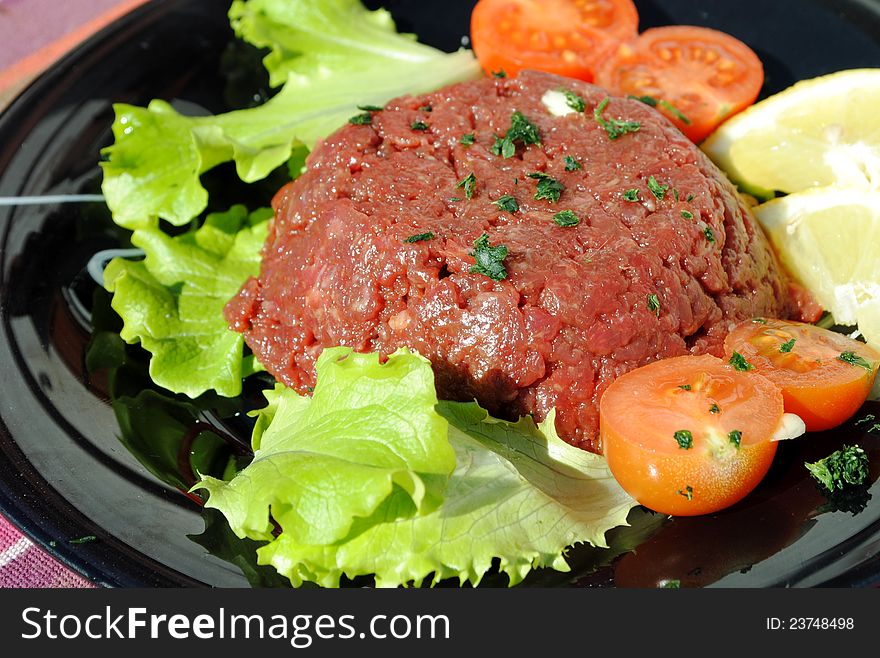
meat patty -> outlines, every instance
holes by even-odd
[[[314,364],[323,347],[339,345],[385,353],[409,345],[432,361],[440,398],[478,401],[497,416],[532,414],[540,421],[555,407],[557,429],[565,441],[598,452],[598,400],[616,376],[656,359],[691,353],[721,354],[723,338],[735,322],[757,316],[798,317],[789,282],[744,203],[722,173],[664,117],[640,101],[608,97],[604,90],[585,83],[538,72],[524,72],[514,79],[486,79],[452,86],[428,95],[395,99],[363,125],[346,125],[321,143],[309,157],[305,174],[279,191],[259,277],[250,279],[226,308],[227,320],[276,379],[303,393],[315,383]],[[571,111],[561,117],[547,109],[545,92],[565,90],[583,99],[583,112],[571,95]]]

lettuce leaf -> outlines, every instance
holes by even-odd
[[[261,106],[213,116],[182,116],[167,102],[155,99],[145,108],[124,104],[115,104],[114,143],[102,151],[103,192],[116,224],[133,229],[150,225],[156,217],[183,226],[206,209],[208,195],[199,176],[222,163],[234,161],[238,176],[247,184],[263,178],[290,158],[294,146],[310,147],[347,122],[361,104],[380,105],[400,95],[425,93],[446,85],[478,77],[481,70],[470,50],[448,54],[397,34],[389,17],[366,11],[357,0],[298,0],[278,2],[235,2],[230,13],[240,32],[260,45],[271,43],[277,57],[269,60],[276,75],[288,75],[281,92]],[[285,63],[271,64],[278,58]]]
[[[445,485],[440,506],[417,508],[412,492],[403,487],[383,487],[378,496],[365,496],[361,479],[349,481],[334,469],[308,472],[308,492],[320,492],[320,507],[303,491],[302,476],[289,471],[288,454],[299,454],[303,445],[319,445],[340,455],[354,455],[347,444],[355,432],[372,447],[405,456],[408,433],[380,431],[383,423],[417,422],[413,415],[401,416],[399,405],[417,389],[387,379],[376,380],[371,373],[378,368],[374,355],[369,362],[358,356],[362,371],[349,371],[349,377],[367,377],[369,398],[377,403],[366,412],[350,409],[342,411],[345,422],[329,414],[323,421],[313,416],[309,425],[299,412],[314,403],[287,389],[277,388],[268,407],[260,412],[254,438],[259,458],[226,483],[206,477],[198,487],[209,490],[208,506],[222,511],[237,536],[269,542],[258,549],[259,564],[271,564],[297,587],[308,581],[329,587],[339,586],[341,579],[373,574],[378,586],[418,585],[453,578],[476,585],[495,563],[515,586],[534,568],[549,567],[566,572],[565,548],[584,542],[603,548],[605,531],[626,524],[627,513],[637,504],[615,482],[602,457],[569,446],[554,433],[552,416],[539,429],[529,417],[514,423],[493,419],[475,403],[440,402],[435,410],[411,405],[407,414],[420,413],[428,418],[439,413],[449,425],[434,424],[435,440],[449,443],[455,454],[455,468]],[[319,370],[315,396],[328,394],[327,373]],[[423,385],[434,386],[428,362],[419,360]],[[343,509],[345,523],[337,522]]]
[[[104,270],[104,286],[113,294],[112,307],[123,319],[122,338],[129,343],[139,343],[152,355],[148,372],[155,383],[172,391],[194,397],[212,389],[229,398],[241,393],[241,379],[248,374],[248,366],[243,360],[243,337],[227,327],[222,308],[238,291],[247,278],[258,273],[260,265],[260,251],[266,236],[271,209],[262,209],[249,214],[244,206],[236,205],[226,212],[210,214],[200,228],[175,237],[168,236],[155,225],[133,232],[132,243],[146,252],[143,261],[114,258]]]
[[[316,363],[317,383],[312,397],[302,397],[280,386],[268,395],[269,405],[259,413],[272,421],[259,423],[254,434],[254,461],[227,483],[207,476],[196,486],[210,493],[206,506],[222,511],[239,537],[271,541],[276,523],[286,534],[310,545],[331,545],[347,536],[357,519],[371,516],[391,498],[408,517],[435,509],[440,502],[445,484],[455,465],[455,457],[447,438],[447,421],[435,411],[437,401],[430,364],[422,356],[400,349],[381,365],[377,354],[359,354],[342,347],[325,349]]]
[[[270,75],[270,85],[277,86],[283,85],[291,74],[315,78],[347,72],[363,72],[382,67],[416,67],[443,56],[438,50],[417,42],[412,35],[399,34],[390,13],[384,9],[369,11],[357,0],[292,1],[288,0],[234,0],[229,11],[230,24],[238,37],[259,48],[267,48],[270,52],[264,59],[264,65]]]

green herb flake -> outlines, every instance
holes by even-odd
[[[667,580],[663,581],[661,587],[669,589],[678,589],[682,586],[680,580],[676,579]]]
[[[383,111],[384,109],[383,107],[375,105],[358,105],[356,109],[366,112],[374,112]]]
[[[568,154],[564,159],[565,165],[565,171],[569,172],[579,170],[583,167],[578,160]]]
[[[511,195],[504,195],[492,203],[501,210],[505,212],[513,213],[519,211],[519,206],[516,198]]]
[[[545,199],[553,203],[557,203],[565,188],[562,183],[544,173],[532,173],[527,176],[538,181],[534,198],[536,200]]]
[[[812,476],[830,492],[843,489],[849,485],[857,486],[865,483],[869,477],[869,461],[866,453],[861,447],[845,445],[843,447],[817,462],[805,463],[805,467],[809,470]]]
[[[369,112],[364,112],[364,113],[353,116],[348,119],[348,122],[353,125],[367,125],[372,123],[372,114]]]
[[[560,88],[559,90],[565,97],[566,103],[569,107],[577,112],[584,112],[586,108],[586,104],[583,98],[568,89]]]
[[[686,385],[681,385],[677,388],[679,388],[686,391],[691,391],[692,389],[691,385],[689,384],[684,384]]]
[[[636,100],[641,102],[652,107],[657,107],[658,103],[657,99],[651,96],[647,95],[639,96],[633,95],[629,95],[628,98],[632,100]]]
[[[580,223],[580,219],[572,210],[563,210],[554,215],[553,219],[556,224],[561,227],[575,227]]]
[[[857,355],[852,351],[847,351],[842,353],[836,358],[851,365],[858,366],[870,371],[872,368],[872,364],[862,357]]]
[[[734,351],[728,363],[733,366],[735,370],[742,372],[753,370],[754,366],[747,361],[738,351]]]
[[[415,243],[423,241],[427,241],[433,239],[436,235],[432,232],[426,232],[407,237],[404,241],[406,243]]]
[[[506,159],[511,157],[516,153],[516,143],[524,145],[540,144],[540,134],[538,128],[525,117],[519,110],[512,112],[510,127],[503,138],[496,135],[491,151],[495,155],[500,156]]]
[[[410,127],[414,130],[419,131],[426,131],[430,128],[425,122],[418,120],[412,123]]]
[[[765,325],[767,324],[767,320],[763,318],[756,318],[752,319],[753,323]]]
[[[692,192],[691,195],[690,193],[686,198],[686,202],[690,202],[694,200],[695,196]]]
[[[733,444],[738,450],[741,446],[742,432],[739,430],[733,430],[728,433],[728,438],[731,444]]]
[[[464,191],[467,199],[471,200],[475,192],[476,180],[475,174],[473,172],[457,183],[456,188],[462,188]]]
[[[98,539],[95,535],[87,535],[77,538],[68,540],[69,544],[77,545],[94,542]]]
[[[779,348],[779,352],[784,353],[790,353],[795,345],[796,339],[792,337],[791,339],[781,344]]]
[[[459,143],[464,146],[469,146],[474,144],[476,140],[474,133],[464,134],[459,140]]]
[[[647,306],[648,310],[654,313],[658,317],[660,316],[661,306],[659,298],[657,294],[649,294],[647,297]]]
[[[674,437],[676,441],[681,449],[691,449],[693,445],[693,436],[691,431],[687,430],[679,430],[674,433]]]
[[[713,229],[709,226],[706,226],[703,232],[705,237],[708,242],[713,243],[715,242],[715,237]]]
[[[680,214],[681,214],[681,217],[688,220],[692,220],[695,216],[691,212],[686,210],[682,210]]]
[[[679,202],[680,199],[678,190],[675,188],[673,188],[673,195],[676,202]]]
[[[624,191],[623,196],[623,200],[630,202],[636,202],[640,201],[639,190],[634,188]]]
[[[875,414],[867,414],[865,417],[859,420],[855,421],[854,425],[859,426],[865,424],[871,424],[871,426],[866,429],[867,432],[872,433],[880,433],[880,422],[875,422],[876,418]]]
[[[418,111],[427,112],[429,113],[433,111],[433,108],[431,104],[427,104],[418,108]]]
[[[653,175],[648,178],[647,185],[648,187],[657,200],[663,200],[668,189],[669,189],[669,185],[663,185],[659,183]]]
[[[494,78],[501,79],[507,78],[507,75],[503,68],[498,70],[491,73]]]
[[[718,403],[713,403],[710,407],[709,412],[713,414],[717,414],[720,413],[720,407],[716,404]]]
[[[616,119],[607,119],[602,116],[610,101],[610,97],[605,97],[597,106],[594,111],[594,119],[604,129],[611,140],[615,140],[628,133],[633,133],[638,131],[642,125],[639,122],[633,121],[627,121]]]
[[[658,104],[683,123],[687,125],[691,125],[691,120],[685,115],[676,107],[672,104],[664,100],[660,100]]]
[[[678,490],[677,493],[687,498],[688,501],[693,500],[693,487],[687,484],[684,490]]]
[[[475,258],[475,264],[468,270],[472,273],[481,274],[499,282],[507,277],[507,272],[503,262],[509,254],[508,248],[504,245],[490,246],[488,235],[484,233],[473,242],[474,250],[468,253]]]

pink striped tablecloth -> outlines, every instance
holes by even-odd
[[[106,25],[146,1],[144,0],[0,0],[0,111],[38,75],[68,51]],[[69,569],[35,545],[4,517],[0,514],[0,588],[67,588],[94,587],[91,583]]]

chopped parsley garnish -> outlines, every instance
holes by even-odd
[[[690,384],[684,384],[686,385],[681,385],[677,388],[679,388],[686,391],[690,391],[692,388]]]
[[[709,226],[706,226],[703,232],[705,237],[708,242],[713,243],[715,242],[715,237],[713,229]]]
[[[869,479],[869,461],[866,453],[861,447],[845,445],[827,457],[812,463],[805,463],[805,467],[809,470],[812,476],[831,492],[845,488],[849,485],[862,485]]]
[[[738,450],[741,446],[742,432],[739,430],[733,430],[728,433],[728,438],[731,444],[733,444]]]
[[[506,72],[502,69],[498,69],[500,70],[494,71],[493,70],[492,75],[494,78],[503,79],[507,77],[507,76]]]
[[[686,497],[689,501],[693,499],[693,486],[687,485],[684,490],[678,490],[678,494]]]
[[[458,197],[451,197],[447,200],[451,203],[453,203],[460,202],[462,199]]]
[[[679,193],[677,189],[675,187],[673,190],[673,195],[676,202],[679,202],[680,198],[679,197]]]
[[[735,370],[743,372],[748,371],[754,369],[754,366],[747,361],[738,351],[734,351],[729,361],[730,365],[734,367]]]
[[[425,105],[418,108],[418,111],[428,112],[432,112],[434,110],[433,109],[432,105],[428,104]]]
[[[667,580],[663,582],[662,587],[663,588],[679,589],[681,586],[681,582],[677,578],[672,580]]]
[[[414,130],[421,131],[427,131],[429,127],[426,123],[417,120],[412,123],[410,127]]]
[[[790,353],[792,350],[796,341],[795,337],[781,344],[779,351],[783,353]]]
[[[752,319],[753,324],[754,323],[766,325],[767,323],[766,319],[762,318],[756,318]]]
[[[597,106],[594,111],[594,118],[599,125],[604,128],[610,140],[615,140],[628,133],[633,133],[638,131],[642,125],[638,122],[634,121],[626,121],[615,119],[607,119],[602,116],[610,101],[610,97],[605,97]]]
[[[97,537],[94,535],[87,535],[85,536],[68,540],[69,544],[77,545],[82,544],[93,542],[97,540]]]
[[[475,263],[468,272],[482,274],[496,281],[504,280],[507,276],[507,272],[503,262],[510,252],[505,245],[489,246],[489,236],[484,233],[473,242],[474,250],[468,254],[475,258]]]
[[[663,185],[659,183],[653,175],[648,178],[647,185],[648,187],[657,200],[663,200],[668,189],[669,189],[669,185]]]
[[[652,312],[658,317],[660,316],[661,306],[658,295],[656,294],[649,294],[647,297],[647,308]]]
[[[840,360],[852,365],[864,368],[868,370],[872,370],[872,366],[868,361],[851,351],[847,351],[840,354],[837,358]]]
[[[558,89],[565,97],[566,103],[569,107],[577,112],[585,112],[586,104],[583,98],[571,91],[563,88]]]
[[[873,414],[867,414],[865,417],[855,422],[855,426],[873,423],[866,431],[872,433],[880,432],[880,422],[874,422],[877,417]]]
[[[519,206],[516,198],[511,195],[504,195],[492,203],[500,209],[505,212],[513,213],[519,211]]]
[[[580,219],[572,210],[563,210],[554,215],[553,219],[556,224],[561,227],[575,227],[580,223]]]
[[[629,202],[636,202],[640,201],[639,190],[635,188],[626,190],[623,194],[623,199]]]
[[[582,166],[578,160],[568,154],[564,159],[565,165],[565,171],[569,172],[582,169]]]
[[[537,127],[526,118],[519,110],[512,112],[511,119],[511,125],[503,138],[496,136],[495,141],[491,149],[492,154],[508,158],[512,157],[516,151],[516,144],[519,143],[523,145],[540,144],[540,135]]]
[[[659,100],[651,96],[636,96],[630,95],[629,98],[640,101],[652,107],[656,107],[660,106],[668,111],[685,124],[690,125],[691,121],[679,110],[672,104],[667,101],[660,99]]]
[[[416,243],[421,241],[425,241],[433,239],[436,235],[432,232],[426,232],[424,233],[417,234],[409,237],[404,240],[405,243]]]
[[[693,436],[691,431],[687,430],[679,430],[674,433],[674,437],[680,448],[685,449],[691,449],[693,445]]]
[[[695,197],[696,196],[692,193],[686,197],[686,201],[689,202],[693,201],[693,200]]]
[[[475,133],[470,133],[464,135],[460,138],[459,143],[464,146],[469,146],[475,143]]]
[[[475,190],[476,180],[475,173],[471,173],[460,181],[455,187],[464,189],[465,194],[468,200],[472,199]]]
[[[374,105],[358,105],[357,108],[358,109],[365,112],[372,112],[383,111],[384,109],[383,107]]]
[[[695,216],[691,212],[686,210],[682,210],[680,214],[681,214],[681,217],[688,220],[692,220]]]
[[[535,179],[538,181],[534,198],[536,200],[546,199],[553,203],[557,202],[565,188],[563,184],[546,174],[540,173],[536,173],[528,174],[529,178]]]
[[[717,403],[713,403],[710,407],[709,412],[713,414],[717,414],[720,413],[720,409]]]
[[[372,114],[369,112],[364,112],[364,113],[353,116],[348,119],[348,123],[355,125],[367,125],[372,123]]]

